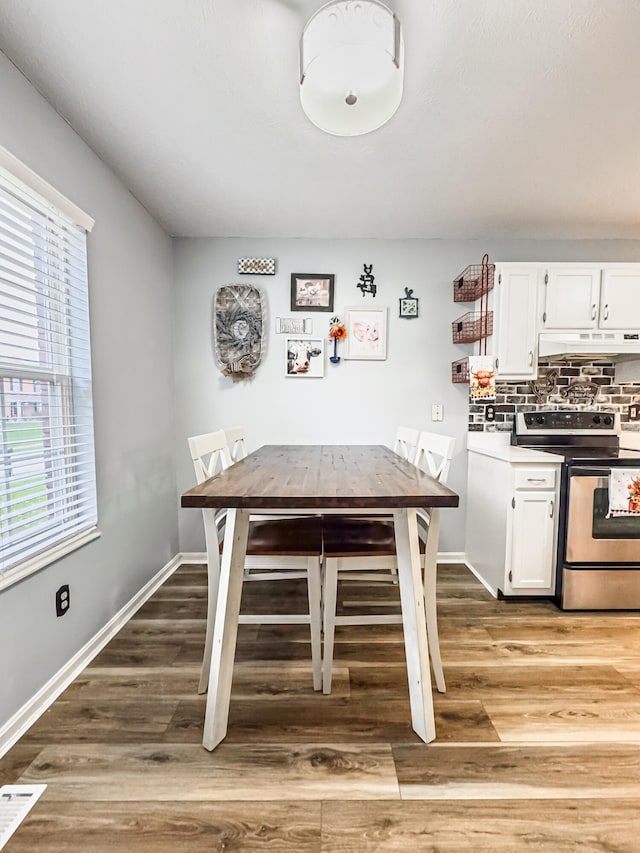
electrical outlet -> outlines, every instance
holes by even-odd
[[[56,612],[57,617],[63,616],[68,612],[70,605],[70,596],[69,585],[65,584],[58,589],[55,594]]]
[[[485,408],[485,419],[487,422],[491,422],[495,421],[496,412],[494,405],[487,405]]]
[[[628,409],[628,415],[630,421],[636,421],[640,420],[640,403],[632,403]]]
[[[443,421],[443,404],[432,404],[431,420],[434,422]]]

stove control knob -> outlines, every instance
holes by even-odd
[[[536,422],[539,424],[544,424],[545,420],[544,415],[540,414],[539,413],[536,417]]]
[[[606,415],[603,420],[605,425],[607,425],[608,426],[612,424],[613,420],[613,419],[610,415]]]
[[[601,420],[600,416],[599,415],[595,415],[593,418],[593,423],[596,424],[600,424]]]

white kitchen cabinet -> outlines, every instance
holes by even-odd
[[[555,491],[523,491],[515,491],[512,501],[511,519],[508,523],[509,538],[507,566],[504,593],[528,594],[533,590],[543,590],[549,593],[552,585],[555,545],[555,531],[556,495]]]
[[[545,273],[543,324],[544,329],[588,329],[595,328],[597,324],[600,294],[601,268],[597,266],[572,267],[560,266],[548,266]]]
[[[550,596],[554,594],[557,533],[557,509],[561,459],[557,456],[510,447],[504,437],[488,434],[476,436],[469,434],[466,542],[466,560],[471,569],[494,595],[515,596]]]
[[[604,329],[627,330],[640,330],[640,265],[633,266],[605,267],[602,276],[599,315],[599,326]]]
[[[496,378],[505,380],[532,379],[537,378],[537,330],[539,269],[531,265],[502,264],[497,266],[496,273],[494,331],[492,345],[495,362]]]
[[[613,264],[580,266],[566,265],[547,265],[544,274],[542,329],[547,330],[640,330],[640,265],[629,265]]]

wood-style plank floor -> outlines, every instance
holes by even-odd
[[[212,754],[201,748],[204,698],[196,693],[205,627],[206,577],[204,566],[183,565],[0,762],[0,783],[46,782],[47,791],[5,848],[8,853],[190,853],[242,851],[281,853],[382,853],[389,851],[585,853],[638,853],[640,849],[640,613],[561,613],[551,602],[495,602],[463,565],[439,567],[439,621],[447,694],[434,693],[437,740],[425,746],[411,730],[401,626],[345,627],[337,629],[333,694],[325,697],[312,691],[308,629],[303,626],[240,626],[228,736]],[[245,584],[246,609],[304,608],[305,588],[296,582],[262,583]],[[395,602],[398,588],[343,585],[340,596],[342,611],[364,606],[374,613]]]

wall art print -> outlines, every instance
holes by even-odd
[[[331,274],[305,274],[291,273],[291,311],[333,311],[335,276]]]
[[[418,299],[413,296],[413,290],[405,287],[405,296],[399,299],[399,317],[409,319],[418,317]]]
[[[324,374],[324,338],[288,336],[285,340],[285,376],[289,378],[322,378]]]
[[[384,360],[387,356],[387,308],[379,308],[349,307],[345,309],[346,345],[344,352],[344,359],[363,360]]]

